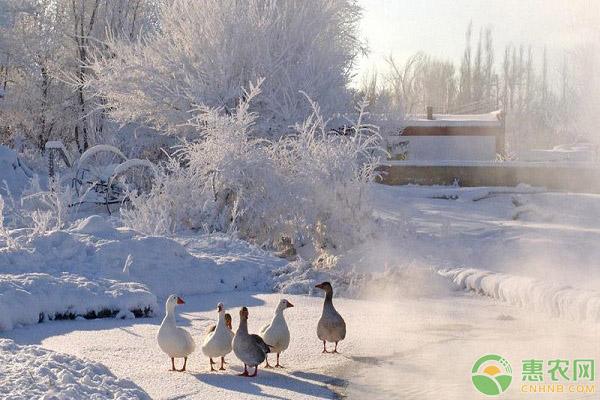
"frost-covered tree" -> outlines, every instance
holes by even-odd
[[[465,35],[466,43],[461,65],[460,68],[459,85],[458,100],[460,104],[467,104],[471,103],[473,94],[473,80],[472,57],[472,21],[468,27]]]
[[[62,139],[67,145],[82,151],[104,134],[106,127],[104,115],[96,111],[101,100],[83,87],[91,71],[86,66],[90,52],[107,51],[100,44],[107,36],[132,38],[155,25],[156,8],[161,1],[148,2],[141,0],[0,0],[0,70],[4,95],[0,108],[5,137],[1,139],[6,142],[13,136],[23,137],[27,143],[42,151],[47,140]]]
[[[258,123],[271,129],[271,135],[276,136],[284,129],[300,120],[309,110],[301,91],[306,92],[321,105],[325,115],[346,111],[349,103],[348,83],[356,57],[364,49],[358,38],[358,24],[361,12],[356,0],[292,1],[275,0],[173,0],[160,14],[160,29],[137,40],[112,39],[107,41],[111,57],[99,57],[89,66],[94,72],[94,79],[88,82],[106,101],[106,108],[114,119],[123,123],[135,122],[174,135],[186,135],[196,130],[188,124],[191,110],[200,105],[223,108],[226,113],[232,112],[244,86],[249,82],[265,77],[261,96],[253,102],[253,109],[260,114]]]
[[[450,62],[437,59],[420,52],[410,57],[403,65],[393,58],[388,59],[389,70],[385,76],[386,85],[383,91],[389,91],[388,97],[397,104],[396,109],[399,110],[403,108],[407,113],[424,113],[427,106],[433,106],[435,112],[447,112],[449,107],[453,106],[457,95],[456,74],[454,65]]]

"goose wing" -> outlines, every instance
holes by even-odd
[[[260,334],[263,335],[264,335],[265,332],[270,328],[271,324],[270,323],[265,325],[260,329]]]
[[[270,348],[269,347],[259,335],[254,334],[250,335],[250,336],[255,345],[259,348],[266,354],[270,352]]]

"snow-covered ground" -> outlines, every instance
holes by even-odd
[[[435,268],[448,268],[467,267],[546,279],[559,283],[592,290],[597,288],[600,281],[599,265],[600,255],[600,195],[577,193],[552,193],[525,186],[513,188],[472,188],[404,186],[400,187],[378,186],[376,195],[377,213],[387,227],[385,239],[368,249],[357,249],[369,262],[368,267],[373,268],[391,259],[397,265],[415,264]],[[371,262],[378,259],[382,262]]]
[[[85,216],[70,228],[42,235],[20,248],[0,250],[0,335],[17,343],[3,342],[1,355],[12,372],[21,360],[39,375],[46,373],[34,357],[13,357],[16,352],[31,354],[48,350],[57,375],[61,370],[88,371],[73,378],[74,397],[83,397],[89,383],[106,374],[107,384],[141,392],[123,392],[122,398],[250,398],[258,396],[281,398],[329,398],[344,394],[352,398],[478,398],[470,382],[470,369],[477,356],[495,351],[517,363],[526,358],[600,358],[597,334],[599,317],[600,195],[553,193],[525,186],[513,188],[396,187],[376,186],[376,214],[382,226],[379,238],[338,256],[339,266],[331,270],[315,270],[306,263],[286,261],[245,242],[222,235],[189,235],[170,238],[146,236],[119,226],[118,222],[105,216]],[[154,340],[162,316],[165,297],[172,292],[187,298],[178,320],[200,342],[206,327],[215,320],[215,303],[223,300],[237,323],[239,306],[250,306],[250,329],[256,331],[270,319],[274,306],[283,295],[297,306],[286,311],[293,337],[291,348],[282,358],[287,370],[262,371],[256,380],[238,378],[239,362],[230,356],[231,372],[209,374],[206,360],[197,352],[190,361],[188,374],[168,373],[169,364]],[[337,297],[336,304],[348,322],[348,338],[341,344],[342,355],[322,356],[315,330],[322,301],[311,288],[321,280],[332,280],[338,292],[356,299]],[[6,386],[12,395],[34,397],[47,386],[34,386],[29,393],[25,384]],[[146,318],[129,319],[133,310],[152,307]],[[87,313],[105,311],[110,318],[85,320]],[[70,315],[76,320],[50,321],[55,315]],[[528,398],[516,389],[507,398]],[[40,346],[24,350],[15,345]]]
[[[57,353],[35,345],[17,345],[12,340],[0,339],[0,398],[16,400],[42,399],[46,400],[89,399],[98,399],[111,398],[124,400],[129,399],[145,399],[149,398],[144,392],[129,381],[117,378],[104,366],[65,354]]]
[[[32,326],[10,332],[7,336],[19,343],[40,345],[45,348],[102,364],[121,380],[134,383],[153,399],[190,398],[194,399],[269,398],[285,399],[332,398],[347,394],[349,398],[398,399],[466,399],[479,398],[470,381],[470,370],[475,360],[484,353],[499,352],[510,359],[516,370],[520,361],[529,357],[600,357],[595,325],[563,324],[556,320],[474,295],[457,293],[450,298],[416,299],[409,297],[388,301],[336,299],[335,304],[347,321],[348,329],[347,339],[340,344],[340,355],[321,354],[321,344],[316,336],[316,324],[320,314],[322,298],[285,295],[296,306],[285,311],[292,335],[290,349],[282,355],[283,370],[260,370],[256,379],[238,377],[241,366],[232,354],[228,358],[228,371],[215,373],[209,372],[208,360],[198,351],[190,359],[187,373],[169,372],[169,360],[159,349],[155,340],[160,318],[129,320],[62,321]],[[206,327],[215,321],[215,304],[222,299],[232,309],[235,326],[238,321],[237,312],[240,305],[249,305],[249,329],[255,332],[269,320],[281,295],[240,292],[186,297],[186,304],[180,307],[178,322],[192,333],[199,343]],[[507,398],[520,398],[517,385]]]

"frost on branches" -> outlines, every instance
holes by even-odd
[[[357,55],[365,49],[357,35],[361,9],[356,0],[299,1],[231,0],[174,0],[160,10],[159,28],[133,41],[120,38],[107,40],[110,57],[100,57],[88,63],[95,76],[87,82],[104,99],[107,112],[119,123],[138,123],[172,135],[185,136],[196,131],[187,122],[191,111],[199,104],[233,110],[241,93],[241,86],[266,76],[260,100],[253,103],[253,110],[259,112],[257,123],[269,127],[260,133],[272,136],[301,120],[310,110],[299,90],[305,91],[322,106],[326,115],[345,111],[351,99],[347,87]]]
[[[155,186],[148,194],[131,195],[131,207],[122,211],[125,222],[135,229],[151,234],[163,234],[185,229],[237,233],[243,238],[274,249],[284,240],[291,241],[294,247],[309,249],[302,254],[313,256],[326,252],[332,254],[338,248],[345,248],[372,235],[372,220],[370,202],[370,184],[377,175],[376,168],[385,152],[379,145],[380,137],[375,127],[363,124],[364,106],[359,108],[357,121],[342,132],[334,132],[329,129],[316,103],[307,98],[312,111],[305,121],[295,126],[295,134],[271,140],[261,139],[260,133],[254,131],[258,115],[250,110],[250,104],[260,92],[260,81],[258,85],[251,85],[234,111],[227,113],[221,108],[197,107],[188,125],[197,130],[201,140],[183,143],[170,161],[160,167]]]

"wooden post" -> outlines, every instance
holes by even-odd
[[[51,179],[53,178],[55,173],[54,168],[55,167],[54,162],[54,149],[49,149],[48,154],[48,174]]]
[[[429,120],[433,120],[433,107],[431,106],[427,106],[427,119]]]

